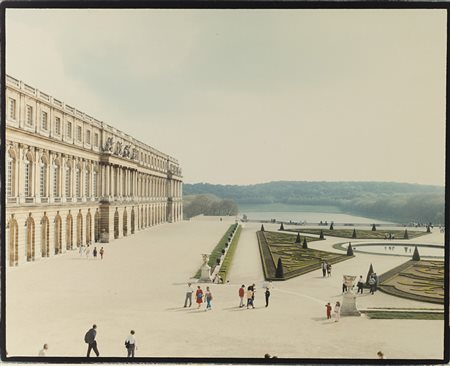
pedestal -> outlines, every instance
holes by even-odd
[[[344,293],[343,298],[341,309],[341,316],[359,316],[362,314],[357,310],[356,305],[356,295],[352,293]]]
[[[199,278],[198,282],[211,282],[211,278],[210,273],[211,268],[209,265],[205,264],[201,266],[201,271],[200,280]]]

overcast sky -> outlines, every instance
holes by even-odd
[[[7,73],[179,159],[186,183],[203,182],[229,184],[251,184],[276,180],[373,181],[390,181],[445,185],[445,116],[446,10],[59,10],[7,9],[6,62]]]

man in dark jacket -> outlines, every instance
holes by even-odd
[[[97,348],[97,344],[95,339],[96,335],[96,325],[94,324],[90,330],[85,334],[85,342],[88,343],[87,357],[90,357],[90,353],[93,349],[97,357],[99,356],[99,352]]]

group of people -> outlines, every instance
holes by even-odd
[[[378,283],[379,283],[379,279],[376,273],[372,273],[369,277],[368,283],[370,290],[370,294],[374,294],[377,289]],[[356,282],[357,290],[357,294],[363,294],[363,291],[365,283],[363,278],[360,274],[357,284]],[[343,278],[342,293],[347,293],[349,290],[347,285],[344,278]]]
[[[388,240],[392,240],[395,239],[395,235],[391,233],[385,233],[384,239]]]
[[[256,285],[252,284],[246,288],[245,284],[241,286],[238,291],[238,295],[240,299],[239,308],[246,306],[248,310],[250,307],[255,308],[255,304],[254,303],[255,299]],[[195,294],[195,301],[199,310],[202,304],[206,301],[206,306],[205,311],[212,310],[212,303],[213,297],[212,292],[209,286],[207,286],[205,291],[203,291],[200,285],[198,285]],[[192,298],[194,291],[192,283],[188,283],[185,292],[185,298],[184,307],[192,307]],[[269,307],[270,289],[270,284],[265,285],[265,307]],[[245,295],[248,298],[245,305]]]
[[[92,349],[98,358],[99,356],[99,352],[97,347],[96,336],[97,332],[96,329],[97,327],[95,323],[90,330],[89,329],[85,335],[84,341],[88,344],[87,357],[91,357],[90,356]],[[125,347],[127,350],[127,357],[135,357],[135,351],[137,350],[136,341],[135,336],[134,338],[135,331],[131,330],[129,335],[125,338]]]
[[[332,268],[331,264],[326,261],[322,261],[321,265],[323,276],[324,277],[329,277],[331,276],[331,272]]]
[[[88,330],[85,335],[84,340],[88,345],[87,353],[87,357],[91,357],[90,356],[91,351],[95,351],[94,352],[98,358],[100,354],[98,350],[96,338],[97,332],[97,327],[95,323],[90,330]],[[125,346],[127,350],[127,357],[134,357],[137,349],[135,336],[134,338],[135,331],[131,330],[129,335],[125,338]],[[43,357],[47,356],[47,352],[49,348],[47,342],[39,352],[37,356]]]
[[[339,301],[337,301],[334,308],[335,320],[335,322],[337,322],[341,319],[340,318],[341,305]],[[333,310],[331,305],[329,301],[326,306],[325,304],[326,309],[326,313],[327,319],[332,319],[332,310]]]
[[[89,258],[90,250],[90,244],[87,244],[85,248],[83,244],[81,244],[79,249],[79,253],[81,257],[83,255],[83,251],[86,256],[86,258]],[[92,254],[95,260],[96,259],[98,254],[100,254],[101,259],[103,259],[104,253],[104,249],[102,246],[99,252],[95,246],[92,253]]]

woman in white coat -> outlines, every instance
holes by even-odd
[[[341,306],[339,301],[337,301],[335,305],[334,311],[335,313],[335,322],[338,322],[340,318],[340,310]]]

